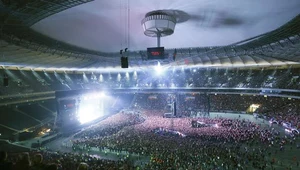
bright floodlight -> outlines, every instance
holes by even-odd
[[[156,74],[157,75],[162,75],[164,73],[164,69],[161,65],[159,61],[157,65],[157,66],[154,67]]]
[[[121,80],[121,76],[119,72],[117,76],[117,81],[120,81]]]
[[[106,96],[105,92],[101,92],[100,95],[100,97],[105,97]]]
[[[103,116],[104,110],[104,100],[106,96],[104,92],[100,92],[102,93],[97,93],[92,95],[90,94],[82,97],[82,99],[78,109],[77,114],[78,121],[82,124],[84,124],[90,122]]]
[[[99,82],[103,82],[103,75],[101,73],[99,77]]]
[[[100,109],[99,110],[99,106],[95,106],[91,104],[89,105],[83,105],[81,104],[79,109],[78,112],[78,119],[81,124],[84,124],[94,120],[102,116],[102,113]]]

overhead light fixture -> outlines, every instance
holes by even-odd
[[[159,10],[155,11],[153,11],[146,14],[144,19],[141,22],[142,25],[144,30],[144,34],[147,36],[152,37],[157,37],[157,47],[160,47],[160,37],[168,36],[174,33],[174,31],[176,23],[176,17],[173,16],[168,14],[163,11]]]

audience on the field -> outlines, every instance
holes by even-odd
[[[276,157],[281,153],[287,150],[300,148],[297,142],[298,137],[293,135],[281,134],[273,128],[267,128],[259,124],[254,123],[237,116],[235,119],[231,119],[219,117],[191,117],[185,116],[178,118],[163,118],[163,113],[171,108],[166,107],[172,97],[165,94],[156,95],[150,94],[136,95],[131,110],[126,110],[112,116],[76,134],[72,140],[72,148],[74,153],[52,152],[28,153],[23,153],[15,155],[10,155],[8,160],[5,152],[1,152],[0,159],[0,170],[2,167],[25,170],[54,169],[62,169],[66,170],[85,169],[93,170],[100,169],[133,169],[138,167],[151,170],[164,169],[211,169],[215,170],[224,169],[279,169],[300,168],[298,159],[292,163],[288,163],[283,160],[276,160]],[[210,95],[210,109],[214,111],[229,110],[247,112],[248,107],[252,104],[260,104],[260,108],[256,112],[276,119],[281,122],[287,121],[295,125],[299,119],[299,100],[276,98],[269,98],[258,96],[224,95]],[[146,157],[151,160],[144,165],[136,165],[130,156],[126,159],[118,161],[107,160],[95,158],[86,154],[78,154],[75,152],[90,152],[91,147],[98,149],[101,152],[125,152],[129,155],[136,155],[141,159]],[[188,112],[190,107],[195,107],[198,105],[206,105],[206,101],[207,97],[200,97],[198,93],[193,95],[184,95],[180,96],[179,103],[187,103],[182,106],[178,105],[180,115],[180,108]],[[202,124],[198,128],[192,127],[192,121]],[[208,106],[199,106],[206,110]],[[179,132],[174,135],[168,132]],[[160,132],[154,130],[160,128]]]

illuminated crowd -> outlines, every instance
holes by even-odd
[[[280,163],[269,164],[272,158],[286,147],[291,146],[296,150],[296,139],[291,137],[281,137],[276,130],[261,129],[258,125],[244,120],[233,120],[222,118],[208,119],[210,118],[202,118],[197,120],[210,124],[218,124],[218,127],[192,128],[190,125],[191,119],[187,118],[182,118],[174,119],[173,126],[169,119],[162,118],[159,112],[149,111],[145,111],[146,120],[142,123],[137,124],[133,126],[125,127],[121,130],[113,135],[93,138],[94,135],[89,135],[85,134],[84,138],[76,139],[74,142],[75,146],[84,145],[101,149],[106,148],[113,151],[127,151],[131,154],[148,155],[151,157],[151,162],[145,166],[149,169],[166,169],[164,168],[183,169],[251,169],[251,167],[261,169],[275,165]],[[158,127],[171,128],[186,134],[186,138],[174,135],[167,136],[156,134],[152,130]],[[251,147],[259,144],[263,144],[258,147]],[[130,120],[123,119],[125,122]],[[246,147],[242,147],[244,143]],[[289,165],[281,165],[287,167]],[[111,119],[112,123],[115,121]]]
[[[298,149],[297,137],[286,135],[279,135],[279,132],[274,129],[266,129],[257,124],[245,120],[220,118],[178,118],[168,119],[162,117],[163,110],[151,110],[147,109],[141,111],[141,115],[146,120],[123,128],[119,132],[113,131],[109,128],[105,129],[105,124],[127,124],[132,119],[126,119],[126,113],[122,113],[123,118],[119,119],[112,118],[106,119],[104,124],[98,126],[102,126],[102,130],[101,134],[95,137],[94,133],[99,131],[93,128],[84,132],[85,135],[74,140],[74,146],[87,145],[90,147],[96,147],[100,150],[105,148],[114,151],[121,151],[125,150],[131,154],[147,155],[151,157],[151,162],[145,166],[149,169],[167,169],[165,168],[182,169],[250,169],[254,168],[258,169],[275,168],[290,168],[299,166],[299,161],[292,165],[287,164],[282,161],[274,161],[277,154],[287,149]],[[139,99],[145,99],[146,103],[140,102],[140,108],[144,107],[149,108],[162,108],[154,102],[146,102],[149,100],[158,100],[167,98],[167,96],[159,95],[154,96],[152,94],[147,97],[144,97],[148,95],[140,95]],[[186,137],[178,135],[160,135],[152,131],[158,128],[171,129],[183,133]],[[191,128],[191,120],[195,120],[211,124],[218,125],[215,127]],[[228,103],[228,107],[239,109],[241,106],[233,105],[230,101],[225,99],[227,97],[220,95],[212,98],[216,100],[220,98],[224,99],[224,103]],[[273,99],[274,105],[278,102],[283,102],[282,99]],[[236,100],[242,96],[236,94],[236,97],[231,96],[231,99]],[[260,101],[267,107],[266,99],[262,98]],[[115,133],[110,136],[104,135],[100,135],[104,132],[110,134]],[[288,99],[284,104],[292,103]],[[212,109],[219,108],[215,104]],[[281,111],[288,111],[288,107]],[[294,116],[299,119],[299,114]],[[249,103],[254,101],[246,101]],[[247,105],[243,102],[242,105]],[[252,97],[247,98],[254,98],[257,96]]]
[[[75,134],[71,141],[73,153],[55,152],[40,152],[43,158],[42,167],[50,166],[54,169],[74,170],[82,166],[90,170],[103,169],[137,169],[158,170],[162,169],[196,170],[207,170],[257,169],[261,170],[268,169],[300,169],[298,157],[292,154],[293,160],[279,159],[280,155],[295,150],[300,150],[299,136],[283,134],[274,128],[264,126],[260,123],[251,122],[240,117],[233,119],[223,117],[190,117],[186,115],[179,118],[164,118],[163,114],[169,109],[165,106],[174,99],[174,95],[166,94],[137,94],[129,108],[107,118]],[[214,94],[209,97],[212,112],[230,110],[240,114],[242,110],[245,115],[248,106],[254,103],[259,103],[261,107],[255,111],[269,118],[275,118],[281,122],[287,121],[296,126],[300,117],[298,105],[299,101],[294,99],[272,98],[261,96],[255,96]],[[188,111],[190,107],[195,107],[201,105],[207,105],[207,94],[186,94],[179,96],[178,103],[185,103],[178,106],[179,110]],[[17,168],[24,164],[32,169],[36,165],[34,153],[16,155],[10,154],[9,159],[1,162],[8,162]],[[128,159],[114,160],[106,160],[93,157],[89,155],[91,148],[95,148],[100,152],[115,152],[119,153],[126,152]],[[209,126],[197,128],[191,126],[191,121],[197,121]],[[148,158],[148,161],[135,163],[135,160]],[[154,131],[160,127],[161,132]],[[129,155],[139,155],[133,158]],[[179,133],[169,133],[170,131]]]

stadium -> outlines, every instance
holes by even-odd
[[[296,170],[300,168],[300,0],[266,0],[262,1],[246,0],[185,1],[181,0],[109,0],[0,0],[0,170],[141,170]]]

